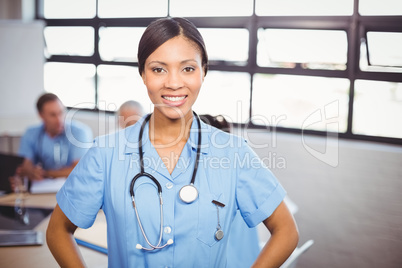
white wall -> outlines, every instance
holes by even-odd
[[[43,30],[44,24],[38,21],[32,22],[26,22],[14,20],[0,20],[0,123],[0,134],[17,135],[23,133],[27,126],[39,121],[35,107],[36,100],[40,94],[44,92],[43,72],[44,62],[44,47]]]

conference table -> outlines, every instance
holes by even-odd
[[[42,232],[43,236],[43,245],[25,246],[12,246],[0,247],[0,267],[22,268],[27,267],[33,268],[40,267],[59,267],[47,246],[45,235],[50,216],[50,214],[46,217],[35,226],[33,230]],[[28,208],[36,208],[53,209],[56,204],[55,194],[24,194],[23,200],[24,202],[24,206]],[[100,211],[93,227],[85,230],[79,228],[76,233],[81,240],[84,237],[90,239],[95,236],[103,244],[106,242],[106,223],[101,211]],[[92,249],[91,248],[79,245],[80,250],[86,263],[87,267],[107,267],[108,263],[106,254]],[[0,206],[13,206],[16,204],[16,200],[20,197],[15,194],[8,194],[10,195],[0,196]]]
[[[32,229],[43,233],[43,244],[39,246],[14,246],[0,247],[0,267],[23,268],[28,267],[32,268],[41,267],[59,267],[47,246],[45,236],[46,230],[50,217],[50,213]],[[87,229],[82,229],[78,228],[75,233],[75,237],[84,242],[87,246],[78,245],[86,263],[87,267],[107,267],[108,263],[107,256],[102,249],[107,248],[106,227],[106,219],[101,209],[93,226]],[[54,208],[56,204],[56,199],[55,194],[31,194],[27,193],[23,195],[24,206],[27,208],[40,208],[48,210]],[[0,196],[0,206],[16,206],[16,200],[22,196],[14,194]],[[270,235],[266,228],[262,228],[262,223],[257,227],[262,245],[268,240]],[[298,208],[288,197],[284,199],[293,214],[297,212]],[[98,251],[93,249],[98,247]]]

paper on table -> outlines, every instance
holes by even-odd
[[[62,177],[60,178],[53,178],[55,179],[46,178],[42,180],[38,181],[32,181],[31,187],[30,188],[30,192],[33,194],[54,193],[56,193],[63,185],[66,180],[66,178]]]

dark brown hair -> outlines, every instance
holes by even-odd
[[[195,43],[201,52],[202,58],[202,66],[204,70],[204,74],[206,75],[208,67],[208,58],[204,41],[200,33],[194,24],[188,20],[183,18],[163,18],[154,21],[147,27],[139,42],[137,58],[138,57],[139,72],[142,76],[146,59],[160,46],[170,39],[181,35],[190,41]]]
[[[199,116],[202,121],[225,132],[231,133],[231,124],[227,121],[225,117],[221,115],[213,116],[208,114],[204,114]]]
[[[36,106],[39,113],[41,112],[43,107],[45,103],[53,101],[60,101],[60,99],[55,94],[51,93],[46,93],[42,95],[41,95],[37,101]]]

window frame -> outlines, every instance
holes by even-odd
[[[268,74],[282,74],[344,78],[348,79],[350,83],[348,114],[346,132],[334,133],[320,131],[256,125],[251,122],[247,124],[234,123],[235,127],[243,128],[268,129],[272,131],[325,136],[334,135],[344,139],[363,140],[402,145],[402,138],[396,138],[353,134],[352,129],[353,119],[354,85],[355,81],[360,79],[367,80],[397,82],[402,83],[402,73],[363,71],[359,68],[361,42],[365,39],[367,31],[385,31],[402,32],[402,16],[363,16],[358,13],[359,0],[354,0],[354,7],[352,16],[257,16],[255,10],[255,0],[253,0],[253,15],[246,17],[242,16],[222,17],[186,17],[198,27],[203,28],[243,28],[249,30],[249,52],[247,65],[238,66],[219,61],[209,65],[209,70],[235,72],[244,72],[250,74],[250,101],[249,118],[252,113],[253,76],[257,73]],[[341,30],[346,32],[348,41],[347,50],[347,62],[345,70],[334,70],[304,69],[298,64],[293,68],[285,68],[263,67],[257,65],[258,28],[295,29],[326,30]],[[158,17],[146,18],[100,18],[96,16],[90,19],[46,19],[43,15],[43,0],[35,0],[36,4],[35,18],[44,21],[47,26],[88,26],[94,28],[94,54],[90,56],[77,56],[53,55],[48,58],[47,62],[89,63],[95,65],[96,69],[100,65],[121,65],[138,67],[137,62],[115,62],[102,60],[99,53],[99,28],[104,27],[145,27]],[[99,103],[98,98],[97,72],[95,76],[95,104]],[[88,110],[99,111],[99,106],[94,109]],[[170,8],[168,5],[168,14]]]

